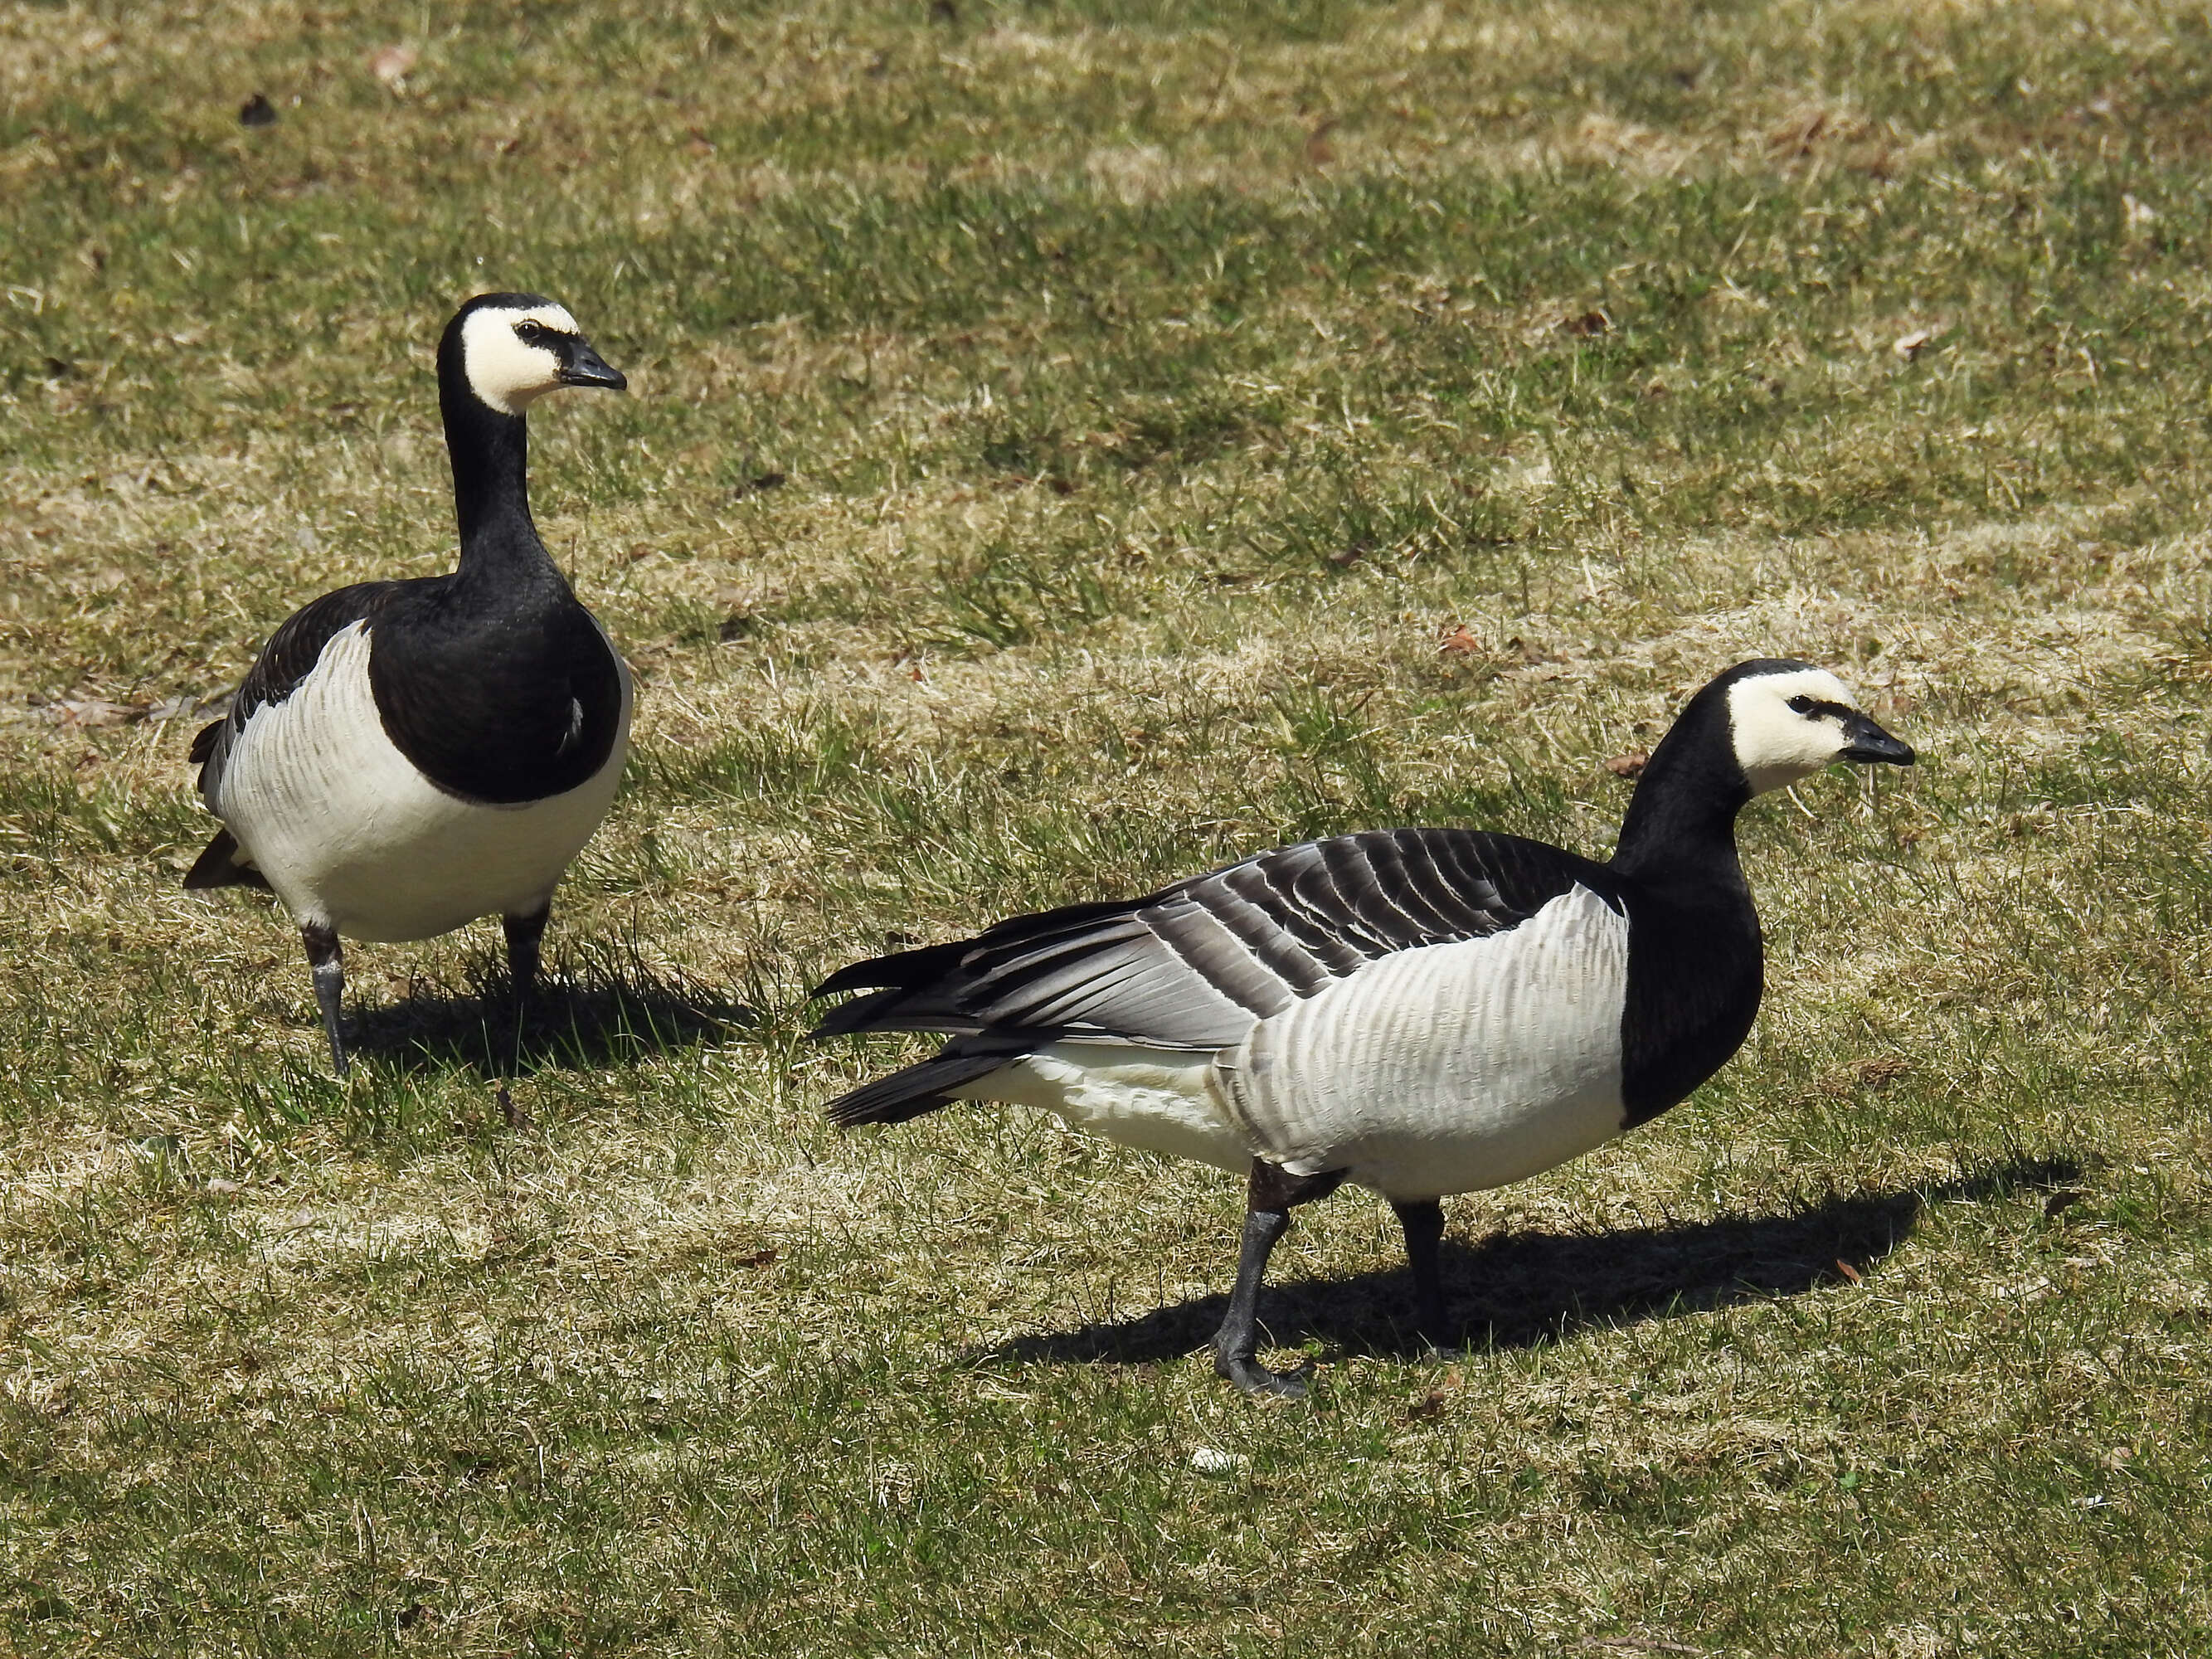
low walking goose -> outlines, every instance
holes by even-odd
[[[1568,1161],[1678,1103],[1734,1054],[1748,1033],[1763,991],[1761,932],[1735,843],[1735,817],[1747,800],[1839,762],[1912,763],[1914,751],[1860,711],[1836,677],[1802,661],[1762,659],[1730,668],[1694,696],[1644,767],[1609,863],[1518,837],[1449,829],[1373,830],[1279,848],[1129,901],[1084,904],[1003,921],[975,938],[862,962],[833,975],[814,994],[867,993],[830,1011],[815,1034],[924,1030],[955,1034],[938,1054],[841,1097],[827,1109],[838,1125],[902,1121],[962,1099],[1036,1106],[1110,1139],[1211,1164],[1249,1178],[1236,1288],[1212,1344],[1218,1373],[1247,1392],[1304,1393],[1304,1382],[1258,1365],[1256,1302],[1267,1260],[1296,1206],[1354,1182],[1389,1200],[1403,1228],[1421,1331],[1434,1344],[1446,1336],[1438,1267],[1443,1196],[1511,1183]]]
[[[242,884],[271,889],[299,923],[336,1072],[349,1069],[340,1021],[343,978],[340,936],[388,942],[434,937],[492,913],[503,916],[519,1014],[527,1006],[555,885],[606,814],[624,763],[632,699],[629,673],[603,629],[575,597],[536,533],[526,499],[526,406],[561,386],[626,389],[626,378],[599,358],[564,307],[534,294],[489,294],[467,301],[446,328],[436,354],[441,407],[453,477],[460,545],[458,569],[444,576],[356,584],[324,595],[293,615],[271,635],[238,690],[228,717],[200,730],[189,752],[206,805],[223,824],[184,880],[188,890]]]

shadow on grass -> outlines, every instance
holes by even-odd
[[[510,978],[502,963],[471,963],[465,990],[432,986],[394,1003],[358,1011],[347,1020],[349,1051],[412,1073],[467,1067],[488,1078],[507,1078],[550,1067],[592,1067],[632,1064],[651,1055],[722,1041],[760,1021],[755,1009],[697,980],[648,966],[632,954],[609,950],[560,957],[542,969],[530,1010],[518,1035]]]
[[[1448,1238],[1441,1249],[1447,1308],[1458,1343],[1480,1350],[1525,1348],[1569,1340],[1579,1333],[1794,1295],[1869,1271],[1910,1237],[1925,1206],[2062,1188],[2081,1174],[2074,1160],[2014,1158],[1952,1181],[1885,1194],[1826,1197],[1784,1212],[1595,1233],[1498,1232],[1472,1244]],[[1409,1279],[1401,1264],[1346,1279],[1295,1280],[1262,1291],[1261,1316],[1268,1339],[1285,1346],[1317,1339],[1331,1353],[1417,1357],[1427,1350],[1413,1328]],[[1226,1292],[1066,1333],[1018,1339],[973,1354],[975,1363],[1073,1362],[1158,1363],[1176,1358],[1206,1345],[1227,1309]],[[1223,1283],[1235,1273],[1236,1239],[1224,1236]]]

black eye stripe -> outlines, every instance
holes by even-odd
[[[1789,698],[1787,707],[1808,718],[1827,717],[1843,720],[1856,717],[1859,711],[1849,706],[1831,701],[1815,699],[1802,694]]]

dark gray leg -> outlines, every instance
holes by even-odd
[[[1449,1346],[1439,1273],[1439,1245],[1446,1225],[1439,1200],[1391,1201],[1403,1231],[1413,1281],[1417,1329],[1433,1352]]]
[[[542,939],[550,918],[550,902],[527,915],[504,916],[503,924],[507,945],[515,1014],[519,1024],[529,1005],[540,968]]]
[[[550,900],[536,910],[525,915],[502,917],[509,957],[514,1026],[513,1066],[520,1068],[524,1034],[540,968],[542,939],[550,918]]]
[[[1304,1380],[1271,1372],[1255,1363],[1257,1342],[1256,1297],[1272,1249],[1291,1224],[1286,1210],[1264,1210],[1249,1204],[1243,1228],[1239,1267],[1228,1310],[1213,1339],[1216,1373],[1247,1393],[1273,1392],[1297,1398],[1307,1391]]]
[[[320,924],[307,924],[301,928],[302,941],[310,964],[316,995],[330,1046],[336,1075],[344,1077],[349,1069],[341,1028],[343,973],[342,947],[333,929]]]
[[[1256,1302],[1272,1249],[1291,1226],[1289,1211],[1297,1205],[1328,1196],[1344,1180],[1345,1171],[1328,1171],[1303,1178],[1257,1158],[1251,1168],[1237,1277],[1226,1315],[1213,1340],[1216,1373],[1246,1393],[1273,1393],[1295,1399],[1308,1391],[1304,1377],[1274,1373],[1255,1363],[1258,1338]]]

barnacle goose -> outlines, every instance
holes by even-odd
[[[1000,922],[975,938],[858,963],[830,977],[814,994],[868,993],[831,1010],[816,1034],[926,1030],[955,1034],[937,1055],[846,1095],[828,1109],[838,1125],[900,1121],[962,1099],[1027,1104],[1119,1142],[1212,1164],[1249,1179],[1237,1285],[1213,1344],[1217,1372],[1244,1390],[1302,1394],[1304,1383],[1258,1365],[1255,1307],[1265,1267],[1293,1208],[1352,1181],[1389,1200],[1403,1228],[1421,1331],[1434,1343],[1445,1334],[1437,1264],[1443,1196],[1504,1185],[1571,1159],[1678,1103],[1735,1053],[1748,1032],[1762,994],[1762,937],[1734,838],[1736,813],[1751,799],[1840,761],[1912,763],[1914,751],[1860,711],[1836,677],[1804,662],[1762,659],[1730,668],[1695,695],[1644,767],[1609,863],[1510,836],[1448,829],[1373,830],[1274,849],[1128,902],[1083,904]]]
[[[228,716],[198,732],[190,753],[208,809],[224,823],[184,879],[188,890],[242,884],[271,889],[299,923],[336,1071],[343,1075],[342,935],[384,942],[433,937],[495,912],[503,916],[519,1014],[534,981],[553,888],[606,813],[624,762],[631,708],[630,676],[602,627],[575,597],[536,533],[526,498],[526,407],[560,386],[626,389],[625,377],[600,359],[564,307],[534,294],[486,294],[466,301],[446,328],[436,354],[441,407],[453,477],[460,545],[458,569],[443,576],[348,586],[313,601],[276,629],[240,687]]]

